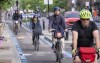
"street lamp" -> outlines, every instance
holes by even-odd
[[[89,9],[92,14],[92,0],[90,0],[90,9]]]
[[[49,16],[49,0],[48,1],[48,18]]]

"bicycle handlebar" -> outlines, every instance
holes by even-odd
[[[51,32],[55,31],[55,29],[50,29],[50,33]],[[65,29],[64,32],[67,32]]]

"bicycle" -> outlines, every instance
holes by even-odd
[[[62,57],[63,59],[62,50],[62,44],[61,39],[62,37],[61,32],[57,32],[56,35],[56,37],[57,41],[55,45],[54,52],[56,56],[56,62],[62,63],[61,62]],[[56,30],[54,29],[53,28],[51,32],[54,32]],[[54,35],[53,33],[52,37]]]
[[[35,34],[34,45],[34,50],[39,51],[39,35],[37,34]]]
[[[17,36],[19,29],[19,22],[17,21],[15,21],[15,24],[14,31]]]

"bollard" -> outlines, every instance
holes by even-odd
[[[45,28],[45,22],[43,18],[43,31]]]
[[[69,38],[69,31],[65,32],[65,40],[68,40]]]

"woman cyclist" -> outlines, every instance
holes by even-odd
[[[42,33],[42,29],[40,23],[40,22],[37,15],[34,15],[31,21],[33,33],[32,37],[33,43],[34,46],[34,41],[36,33],[37,34],[39,39],[39,35],[43,34]]]

